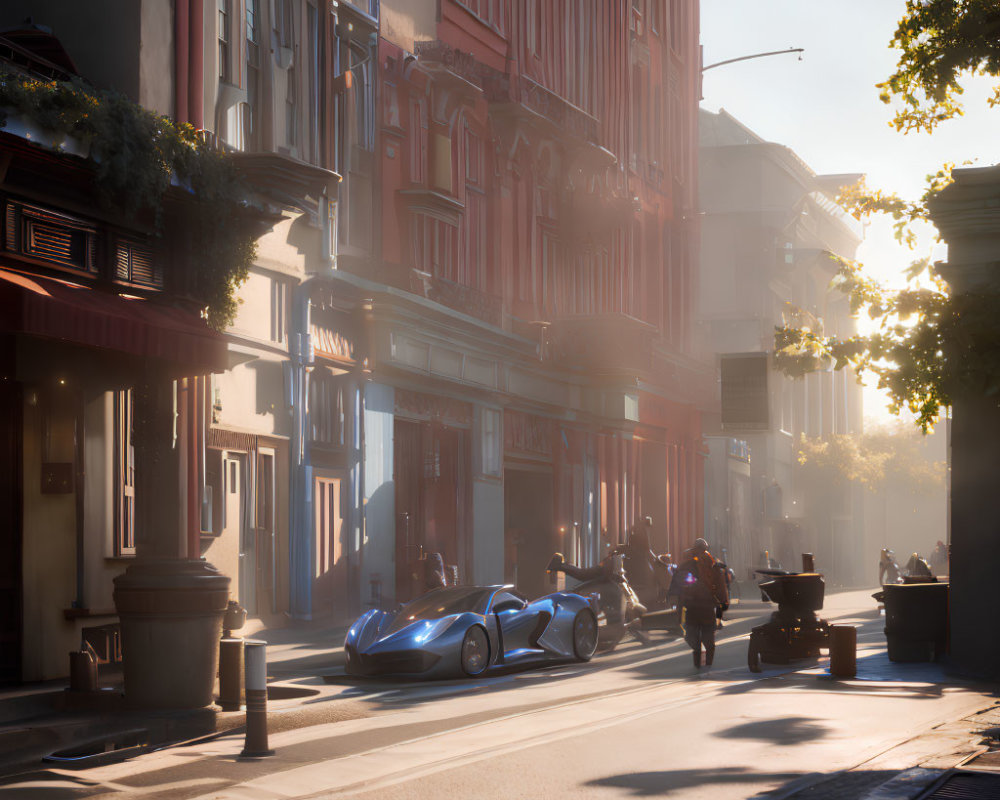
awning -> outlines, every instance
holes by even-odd
[[[0,332],[21,334],[159,360],[190,369],[191,374],[226,371],[227,365],[226,339],[194,314],[141,298],[114,294],[68,281],[0,269]]]

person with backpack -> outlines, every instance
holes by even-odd
[[[701,668],[703,661],[702,651],[704,647],[704,665],[711,666],[714,660],[716,627],[720,626],[724,611],[728,609],[728,596],[723,572],[709,551],[707,542],[700,537],[685,554],[684,559],[675,570],[669,593],[678,597],[682,608],[682,625],[685,640],[692,649],[694,667]]]

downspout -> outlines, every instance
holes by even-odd
[[[310,322],[309,298],[312,281],[308,280],[296,286],[293,292],[293,309],[290,336],[290,352],[289,401],[292,417],[289,476],[290,480],[290,612],[293,618],[309,620],[312,615],[313,534],[311,469],[308,444],[307,387],[307,366],[310,346],[309,338]]]
[[[189,17],[190,11],[189,0],[175,0],[174,9],[174,117],[176,122],[182,123],[188,120],[189,43]]]
[[[189,18],[191,22],[189,26],[190,69],[188,75],[188,108],[187,121],[199,130],[203,128],[204,104],[204,21],[203,0],[189,0],[190,6]]]

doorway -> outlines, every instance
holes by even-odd
[[[530,599],[552,591],[552,586],[545,569],[553,553],[560,549],[553,518],[553,482],[551,472],[527,469],[507,468],[504,472],[504,505],[505,509],[504,574],[505,582],[512,583]]]
[[[245,453],[226,451],[222,457],[222,478],[223,498],[221,503],[223,516],[222,522],[224,539],[236,543],[239,603],[251,613],[256,613],[257,607],[256,599],[257,577],[256,539],[252,523],[252,497],[247,467],[248,459]],[[232,548],[231,543],[226,549]]]
[[[423,565],[419,562],[427,553],[440,552],[446,565],[457,565],[459,583],[468,582],[467,496],[468,488],[469,439],[465,430],[432,423],[411,422],[397,419],[394,428],[394,475],[396,522],[396,598],[405,602],[423,592]]]
[[[277,554],[275,505],[276,497],[275,470],[275,454],[272,448],[259,448],[257,458],[255,504],[256,540],[255,556],[256,564],[256,614],[276,613]]]
[[[315,477],[314,482],[315,534],[314,579],[312,594],[312,610],[314,617],[344,619],[351,615],[352,584],[348,550],[345,540],[342,488],[345,484],[343,477]]]

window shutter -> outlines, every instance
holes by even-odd
[[[151,248],[140,243],[122,239],[116,241],[115,268],[116,279],[152,288],[162,288],[163,284],[162,269],[154,262]]]

